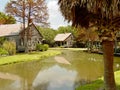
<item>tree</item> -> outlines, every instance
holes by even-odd
[[[120,0],[59,0],[58,4],[60,5],[60,8],[63,15],[68,21],[72,21],[72,25],[77,27],[79,28],[80,26],[84,27],[88,29],[89,27],[96,26],[97,28],[98,33],[100,38],[101,38],[102,42],[103,49],[104,63],[104,75],[105,89],[108,90],[116,90],[115,80],[114,79],[113,62],[113,57],[114,49],[113,49],[115,37],[118,30],[120,30]]]
[[[57,31],[49,28],[44,28],[38,27],[39,30],[43,36],[44,40],[45,38],[44,43],[47,44],[52,47],[53,45],[54,47],[54,41],[55,43],[54,39],[55,35],[56,37]]]
[[[75,36],[77,36],[77,32],[76,28],[73,27],[69,25],[67,26],[61,26],[59,27],[57,32],[60,33],[71,33]]]
[[[15,24],[16,22],[15,18],[9,15],[3,14],[5,13],[0,12],[0,24]]]
[[[86,42],[86,46],[87,46],[89,52],[93,51],[94,49],[93,45],[97,46],[93,43],[100,41],[99,40],[98,35],[96,31],[95,32],[96,28],[95,27],[91,27],[91,29],[90,27],[87,31],[86,28],[79,28],[78,31],[77,41],[84,42]],[[95,48],[97,48],[96,46]]]
[[[48,17],[47,6],[45,2],[45,0],[20,0],[12,1],[12,0],[6,5],[6,9],[5,7],[7,13],[15,17],[16,17],[17,21],[24,22],[22,23],[28,22],[28,25],[31,21],[31,20],[35,23],[41,25],[41,26],[45,26],[45,27],[49,25],[48,21],[47,23]]]
[[[49,25],[48,21],[47,23],[48,17],[47,6],[45,2],[45,0],[9,0],[11,1],[7,4],[6,8],[6,12],[11,15],[15,17],[16,17],[17,21],[19,21],[23,23],[23,29],[25,29],[26,21],[29,26],[32,22],[33,23],[39,25],[42,27],[48,27]],[[31,38],[29,34],[30,28],[26,31],[28,32],[23,31],[21,34],[21,37],[24,42],[26,40],[24,40],[25,38],[25,34],[27,37],[27,42],[32,39],[29,38]],[[23,45],[26,47],[25,52],[29,52],[28,47],[28,45],[27,44]]]

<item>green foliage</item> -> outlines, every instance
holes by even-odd
[[[4,37],[0,37],[0,45],[1,47],[4,42],[5,42],[6,38]]]
[[[44,40],[45,38],[44,43],[49,45],[50,47],[54,46],[54,38],[57,34],[57,31],[49,28],[42,28],[38,27],[39,30],[43,36]]]
[[[43,45],[41,44],[37,44],[36,46],[36,50],[41,51],[42,51]]]
[[[116,51],[116,53],[120,53],[120,48],[117,48]]]
[[[0,49],[0,56],[3,55],[8,55],[8,53],[5,49],[1,48]]]
[[[48,46],[52,47],[56,44],[55,43],[54,39],[57,34],[62,33],[72,33],[73,35],[73,36],[77,37],[77,32],[76,28],[69,26],[65,26],[67,27],[59,27],[58,30],[54,30],[49,28],[44,28],[38,27],[39,30],[43,36],[45,40],[44,39],[44,43],[50,45]]]
[[[7,52],[8,50],[9,55],[13,55],[16,54],[16,46],[15,42],[11,41],[12,42],[8,41],[6,41],[3,43],[3,47]]]
[[[36,50],[41,51],[47,51],[49,47],[49,45],[45,44],[44,45],[40,44],[37,44],[36,46]]]
[[[100,80],[97,80],[89,84],[78,87],[76,90],[103,90],[104,86],[103,84],[103,80],[99,79]]]
[[[9,15],[3,14],[5,13],[0,12],[0,24],[15,24],[16,22],[15,18]]]
[[[61,26],[60,28],[59,26],[57,33],[72,33],[76,38],[77,34],[77,29],[71,26],[67,26],[65,27]]]
[[[78,42],[80,41],[76,42],[75,42],[73,46],[74,47],[78,47],[83,48],[87,47],[85,45],[87,44],[83,42]]]
[[[44,50],[47,51],[49,47],[49,45],[47,44],[42,45],[44,46]]]
[[[47,57],[54,56],[62,53],[59,51],[51,50],[49,50],[45,52],[32,52],[28,54],[29,53],[25,54],[19,54],[11,56],[4,57],[0,57],[0,65],[14,63],[23,62],[27,61],[25,62],[31,61],[40,60]]]

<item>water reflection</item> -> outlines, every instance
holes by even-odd
[[[22,79],[23,78],[21,78],[17,75],[9,73],[6,73],[0,72],[0,90],[12,90],[14,86],[14,90],[19,90],[17,89],[21,87]],[[7,88],[6,86],[7,83]],[[4,81],[3,82],[3,80],[4,80]]]
[[[39,72],[39,73],[34,81],[33,85],[34,85],[35,88],[36,86],[35,90],[74,90],[73,88],[76,75],[76,72],[74,71],[68,70],[59,66],[60,65],[54,65],[54,66],[50,68],[47,70],[46,70]],[[44,84],[46,85],[43,85]]]
[[[55,56],[54,59],[59,63],[71,65],[71,63],[63,57],[57,56]]]
[[[4,80],[5,78],[0,79],[0,81],[1,83],[1,79],[3,81],[2,84],[0,83],[0,88],[1,88],[0,90],[33,90],[32,87],[33,80],[34,80],[41,68],[40,63],[36,62],[29,62],[27,63],[22,63],[10,65],[2,66],[0,67],[0,71],[4,72],[5,73],[11,73],[10,76],[11,74],[10,78],[12,78],[8,80]],[[19,76],[20,78],[20,80],[12,81],[10,80],[12,79],[16,76],[13,77],[13,75]],[[8,85],[7,82],[10,82]]]
[[[50,58],[38,61],[30,62],[26,62],[15,64],[0,66],[0,90],[75,90],[75,86],[76,87],[79,85],[83,85],[92,81],[102,76],[103,74],[103,68],[102,55],[91,54],[87,54],[83,52],[79,51],[75,51],[63,50],[63,54],[55,57],[50,57]],[[119,58],[115,58],[115,62],[114,64],[115,70],[116,70],[120,69],[120,63]]]
[[[15,80],[19,80],[22,79],[18,76],[13,74],[0,72],[0,78],[3,79],[14,80],[17,81]]]

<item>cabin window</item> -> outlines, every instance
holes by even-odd
[[[29,39],[28,44],[28,46],[31,46],[31,41]]]
[[[20,41],[21,46],[25,45],[24,44],[24,42],[22,38]]]

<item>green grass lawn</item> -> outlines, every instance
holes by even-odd
[[[39,60],[46,57],[53,56],[58,54],[62,54],[61,53],[60,51],[51,50],[47,50],[49,51],[39,52],[33,52],[26,54],[28,53],[24,54],[19,54],[11,56],[1,56],[0,59],[0,65],[2,65],[14,63],[28,61]]]
[[[99,79],[90,83],[90,84],[85,85],[77,87],[76,90],[103,90],[104,86],[104,83],[102,78],[100,79]],[[115,77],[117,88],[117,90],[120,90],[120,71],[116,71],[118,72],[115,72]]]

